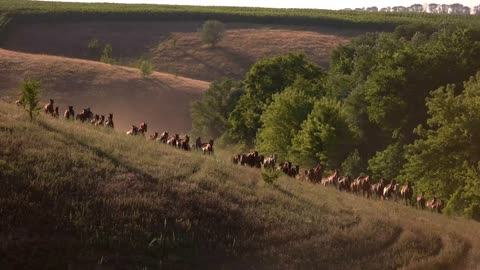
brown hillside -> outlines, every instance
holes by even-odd
[[[142,56],[153,58],[158,70],[164,72],[173,73],[192,78],[210,81],[225,76],[241,79],[252,64],[259,59],[292,51],[300,51],[305,52],[309,59],[324,66],[328,64],[331,50],[340,44],[348,42],[350,38],[358,33],[347,30],[327,28],[303,28],[269,27],[257,25],[243,25],[227,24],[227,29],[224,40],[215,48],[209,48],[201,44],[200,36],[197,32],[203,22],[79,22],[77,23],[41,23],[16,25],[3,45],[4,49],[33,53],[55,55],[86,59],[97,60],[99,56],[93,56],[88,52],[87,45],[93,39],[98,39],[102,45],[108,43],[112,44],[114,57],[120,60],[123,64],[130,63]],[[176,47],[172,48],[172,40],[176,40]]]
[[[143,78],[140,70],[119,66],[114,66],[97,62],[42,55],[20,53],[0,49],[0,96],[5,96],[12,101],[17,97],[19,82],[25,78],[34,78],[42,81],[42,104],[50,98],[54,98],[62,113],[69,104],[73,105],[77,113],[84,107],[90,107],[94,113],[105,114],[114,113],[116,128],[126,130],[132,123],[137,124],[145,120],[149,125],[149,131],[156,131],[185,132],[191,128],[190,109],[191,102],[198,99],[203,91],[208,88],[208,83],[156,72],[147,78]]]

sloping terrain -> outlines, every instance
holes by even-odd
[[[172,73],[191,78],[210,81],[224,77],[243,79],[245,73],[253,63],[263,58],[293,51],[300,51],[305,53],[309,59],[324,66],[328,65],[330,53],[335,47],[348,41],[360,32],[346,29],[322,27],[282,27],[248,24],[226,24],[227,30],[223,41],[215,48],[210,48],[202,44],[198,30],[202,26],[203,21],[183,22],[82,22],[23,23],[12,26],[2,47],[11,50],[32,53],[53,55],[94,60],[99,60],[99,54],[90,52],[87,46],[91,40],[98,39],[101,48],[107,43],[111,44],[113,51],[113,57],[125,65],[133,63],[140,57],[152,58],[158,71]]]
[[[52,118],[41,114],[37,122],[31,123],[19,107],[0,102],[0,260],[0,269],[179,269],[465,269],[475,269],[480,263],[479,223],[408,208],[398,203],[369,200],[321,186],[281,177],[275,184],[267,184],[261,180],[258,171],[234,166],[217,156],[203,156],[197,153],[188,153],[146,140],[142,137],[131,137],[112,130]]]
[[[185,132],[191,129],[190,108],[191,103],[201,97],[202,92],[208,88],[208,82],[199,81],[156,72],[145,79],[139,70],[120,66],[114,66],[98,62],[43,55],[26,54],[0,49],[0,96],[5,97],[10,100],[15,100],[18,96],[18,89],[20,81],[28,78],[40,80],[44,86],[41,92],[42,103],[53,97],[62,114],[68,105],[73,105],[77,112],[86,107],[90,107],[94,113],[103,114],[113,113],[116,127],[121,130],[128,130],[133,123],[137,125],[143,121],[148,122],[150,130],[177,132]]]

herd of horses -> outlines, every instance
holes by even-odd
[[[258,153],[258,151],[250,151],[252,152],[238,154],[232,157],[232,161],[234,164],[256,168],[261,168],[280,171],[290,177],[311,182],[317,184],[321,184],[325,186],[332,186],[341,191],[349,192],[355,194],[359,194],[367,198],[376,198],[380,200],[392,200],[396,201],[400,199],[404,201],[406,205],[415,206],[422,209],[428,208],[439,213],[441,213],[446,204],[444,200],[434,197],[427,201],[423,191],[414,200],[413,196],[414,194],[413,183],[408,181],[402,185],[395,180],[389,181],[381,177],[375,184],[370,176],[361,176],[354,179],[348,175],[341,176],[339,170],[334,170],[334,172],[328,175],[324,175],[325,166],[320,164],[315,167],[301,172],[298,165],[294,166],[291,162],[287,161],[277,164],[278,155],[274,154],[266,157]]]
[[[341,176],[339,170],[335,170],[331,175],[324,176],[325,165],[320,164],[315,167],[301,172],[298,165],[293,165],[289,160],[278,164],[278,156],[275,154],[268,156],[261,155],[258,151],[251,151],[251,152],[239,154],[232,157],[232,162],[238,165],[261,169],[261,168],[280,171],[290,177],[326,186],[333,186],[340,191],[349,192],[355,194],[360,194],[364,197],[368,198],[375,197],[381,200],[395,200],[402,199],[406,205],[411,205],[424,209],[427,207],[433,211],[441,213],[445,205],[445,201],[434,197],[427,201],[423,191],[413,200],[414,191],[412,182],[408,181],[401,186],[396,180],[389,181],[383,178],[381,178],[374,184],[371,176],[363,176],[353,179],[348,175]],[[196,138],[195,144],[190,145],[190,138],[187,134],[183,139],[177,134],[170,136],[166,131],[159,135],[157,132],[149,136],[149,140],[155,141],[187,151],[194,149],[201,150],[204,154],[213,154],[213,148],[214,140],[202,144],[201,137]],[[89,122],[93,125],[114,128],[113,115],[111,112],[105,120],[105,115],[93,114],[89,107],[84,109],[77,116],[72,106],[68,106],[63,115],[66,120],[77,120],[83,122]],[[134,125],[126,134],[132,136],[140,135],[145,136],[148,129],[147,123],[143,122],[138,127]],[[59,107],[54,107],[54,100],[50,98],[50,102],[45,105],[43,109],[45,113],[57,118],[59,117]],[[22,100],[17,100],[16,105],[23,105]]]
[[[159,136],[158,131],[149,137],[150,140],[155,141],[181,149],[188,151],[192,149],[201,150],[205,154],[213,154],[213,149],[214,139],[206,143],[202,143],[201,139],[199,136],[194,144],[190,146],[190,139],[188,135],[181,139],[177,133],[173,136],[169,137],[169,133],[165,131]],[[90,108],[83,109],[82,112],[76,115],[73,106],[69,105],[64,114],[64,118],[68,120],[77,120],[83,122],[89,122],[95,126],[102,126],[114,128],[113,115],[111,112],[105,120],[105,115],[93,114]],[[139,126],[133,125],[131,129],[125,133],[128,135],[133,136],[141,135],[144,137],[148,129],[147,123],[143,122]],[[55,118],[59,118],[59,107],[54,107],[54,100],[52,98],[43,108],[45,114],[48,114]],[[20,106],[24,104],[19,98],[15,103]]]

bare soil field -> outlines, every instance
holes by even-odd
[[[140,57],[152,58],[158,71],[177,74],[182,76],[209,81],[223,77],[242,79],[251,65],[259,59],[293,51],[304,52],[309,59],[324,66],[328,65],[331,51],[337,46],[348,42],[351,38],[360,33],[355,31],[329,28],[301,28],[237,24],[227,24],[224,40],[215,48],[211,48],[202,44],[198,30],[203,22],[69,22],[67,23],[50,23],[20,24],[13,27],[2,47],[6,49],[30,53],[45,54],[94,60],[98,60],[98,56],[89,53],[88,44],[92,39],[98,39],[101,46],[109,43],[113,48],[113,56],[124,65],[132,63]]]
[[[18,89],[20,81],[26,78],[41,80],[43,86],[41,91],[42,103],[53,97],[62,114],[68,105],[73,105],[77,113],[83,108],[90,107],[94,113],[103,114],[113,113],[116,127],[121,130],[130,128],[131,124],[138,124],[145,120],[149,125],[149,131],[156,131],[185,132],[191,129],[190,108],[191,103],[201,97],[202,92],[208,88],[209,83],[157,72],[146,78],[137,69],[119,66],[114,66],[98,62],[43,55],[27,54],[0,49],[0,96],[9,101],[14,101],[18,95]]]

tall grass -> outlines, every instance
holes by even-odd
[[[274,269],[284,268],[301,269],[307,268],[334,269],[451,269],[465,265],[464,269],[479,262],[479,236],[473,233],[479,229],[480,225],[463,219],[454,220],[438,215],[407,208],[393,202],[379,203],[307,183],[282,177],[270,185],[262,181],[257,170],[236,167],[218,157],[206,157],[194,152],[188,153],[148,141],[142,137],[131,137],[114,131],[85,124],[56,120],[42,114],[36,123],[30,123],[25,113],[10,104],[0,103],[0,260],[1,268],[91,269],[100,265],[105,269],[176,268],[210,269],[214,268],[241,269],[249,268]]]

